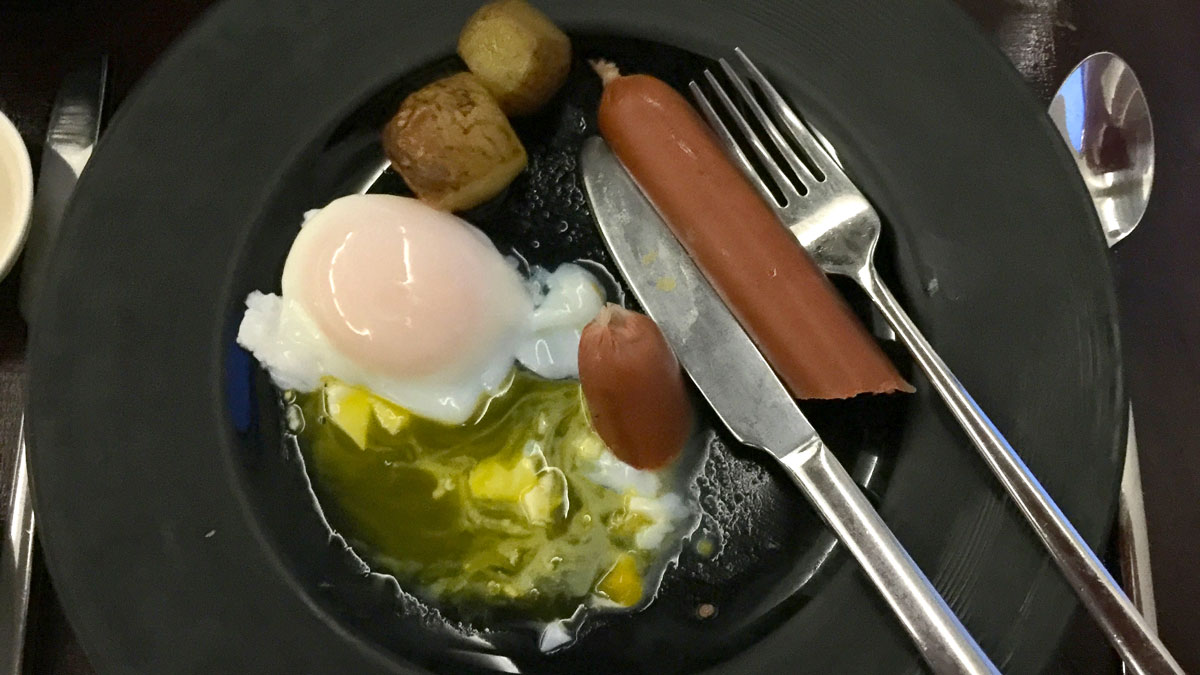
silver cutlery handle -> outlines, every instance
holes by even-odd
[[[819,513],[857,560],[911,636],[928,665],[936,673],[994,674],[998,672],[987,656],[966,630],[838,461],[818,438],[811,443],[781,458],[782,463]]]
[[[856,278],[904,343],[988,464],[1038,535],[1070,584],[1126,663],[1136,673],[1147,675],[1184,672],[1091,550],[1018,455],[982,411],[914,324],[879,277],[872,264]]]
[[[8,509],[8,520],[0,546],[0,675],[19,675],[22,671],[28,608],[31,589],[31,578],[34,542],[34,515],[31,498],[22,419],[10,488]]]

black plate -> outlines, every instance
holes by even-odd
[[[412,672],[418,665],[456,673],[478,668],[480,646],[457,638],[377,578],[354,573],[340,549],[329,545],[280,436],[273,392],[231,341],[247,290],[273,288],[301,212],[329,200],[374,159],[374,130],[407,89],[448,65],[454,37],[475,3],[335,2],[267,0],[221,5],[179,42],[122,108],[79,185],[32,340],[29,425],[37,505],[49,564],[75,629],[102,672]],[[665,44],[716,57],[744,46],[835,143],[843,160],[888,221],[893,282],[915,319],[1092,543],[1100,542],[1110,524],[1119,472],[1125,407],[1106,254],[1089,200],[1059,139],[1019,77],[956,9],[935,0],[880,4],[864,0],[722,3],[547,0],[541,3],[575,35],[579,55],[606,55],[680,85],[704,62]],[[534,672],[900,672],[917,664],[915,652],[860,573],[840,555],[826,560],[812,513],[745,456],[720,444],[706,476],[707,512],[726,529],[727,548],[716,565],[685,559],[648,613],[598,626],[563,657],[536,658],[516,633],[491,636],[523,669]],[[922,378],[918,394],[905,403],[860,402],[806,407],[822,431],[880,496],[882,514],[1003,670],[1035,673],[1051,651],[1075,602],[1032,536]],[[574,148],[593,128],[597,86],[580,65],[565,91],[544,113],[518,126],[531,152],[532,170],[499,202],[474,217],[502,245],[549,263],[580,256],[604,262],[574,177]],[[700,622],[688,610],[715,599],[718,618]],[[752,499],[721,503],[732,485]]]

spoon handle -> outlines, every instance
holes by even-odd
[[[979,407],[918,329],[879,277],[873,265],[869,265],[855,277],[909,350],[982,456],[1031,525],[1080,599],[1133,672],[1146,675],[1184,672],[1102,564],[1018,455]]]

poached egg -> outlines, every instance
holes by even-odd
[[[469,420],[481,399],[502,389],[517,359],[539,375],[554,379],[577,376],[578,335],[605,303],[599,282],[577,265],[562,265],[553,273],[535,272],[535,283],[528,283],[483,233],[460,218],[406,197],[372,194],[341,197],[309,217],[291,247],[282,274],[282,295],[250,293],[237,341],[256,356],[280,388],[306,392],[316,390],[325,376],[366,388],[419,416],[456,425]]]

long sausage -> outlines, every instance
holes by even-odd
[[[662,81],[644,74],[607,78],[598,113],[601,134],[656,207],[697,264],[796,398],[837,399],[868,393],[912,391],[823,274],[735,165],[728,160],[713,133],[684,97]]]

